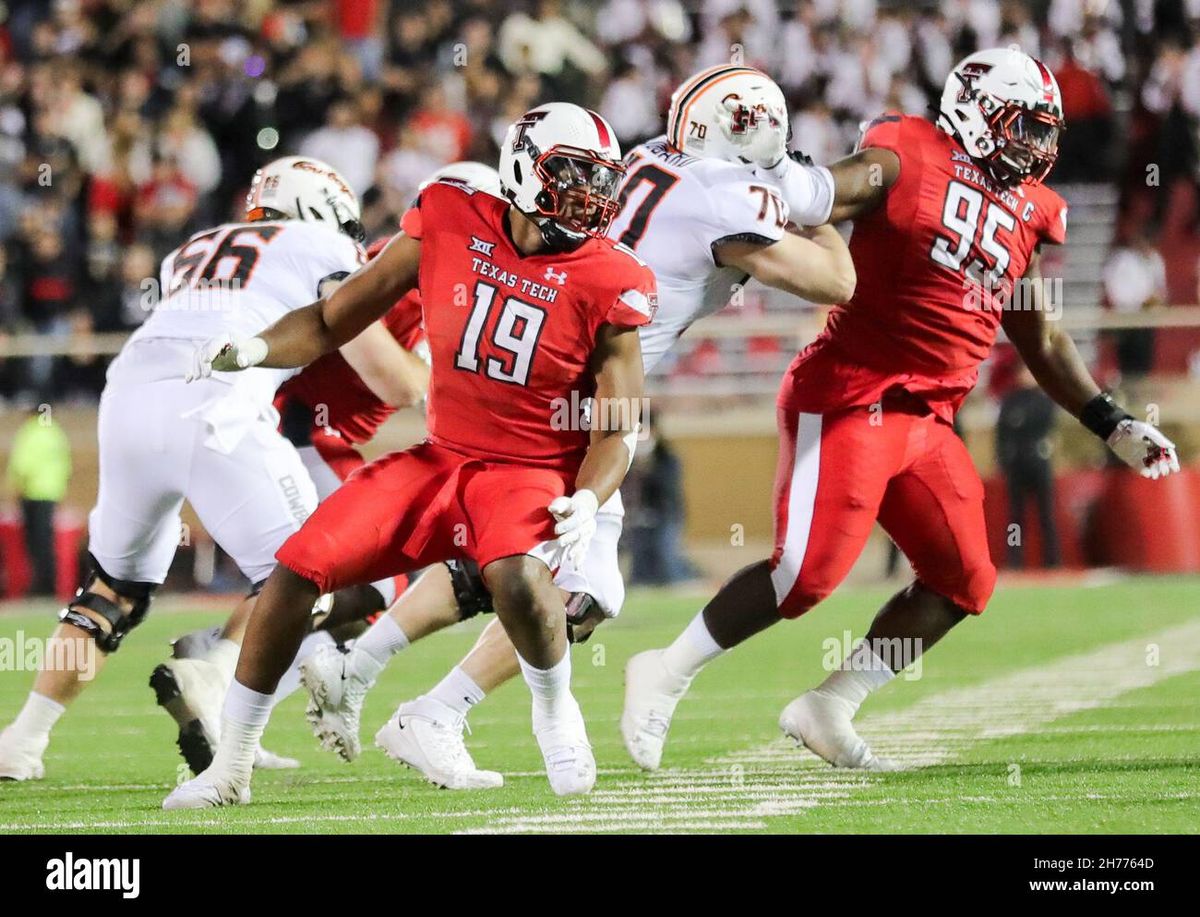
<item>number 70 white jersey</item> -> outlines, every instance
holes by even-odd
[[[822,215],[792,214],[776,187],[747,166],[722,160],[698,158],[673,150],[662,137],[635,147],[626,157],[627,173],[620,192],[621,209],[608,232],[609,237],[629,247],[652,268],[657,280],[659,304],[654,320],[639,330],[644,366],[648,374],[685,330],[696,320],[721,310],[747,278],[743,271],[716,263],[713,247],[721,242],[738,240],[768,244],[781,240],[790,219],[806,224],[822,222],[828,211],[828,198],[814,193],[811,210]]]

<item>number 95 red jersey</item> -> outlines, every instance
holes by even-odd
[[[882,206],[856,221],[849,245],[859,278],[853,300],[832,310],[824,333],[794,360],[780,395],[780,406],[813,414],[877,401],[887,389],[899,385],[924,399],[934,411],[948,421],[977,380],[978,367],[991,350],[1005,308],[1029,308],[1032,304],[1020,281],[1040,243],[1065,241],[1066,202],[1048,186],[1027,184],[1001,189],[966,153],[954,137],[922,117],[891,115],[878,118],[866,131],[859,146],[892,150],[900,159],[900,174]]]
[[[655,279],[650,269],[627,249],[607,239],[591,239],[569,253],[522,255],[514,246],[507,227],[507,202],[450,179],[427,186],[400,224],[407,235],[422,240],[419,285],[432,366],[427,405],[429,440],[461,453],[486,459],[567,469],[579,466],[590,439],[577,408],[596,391],[590,361],[601,324],[635,328],[650,322],[656,305]]]

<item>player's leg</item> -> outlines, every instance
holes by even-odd
[[[844,579],[865,545],[889,479],[903,459],[904,434],[913,417],[900,412],[884,414],[863,408],[823,416],[779,411],[780,453],[775,485],[776,547],[772,559],[747,566],[732,577],[669,647],[637,654],[627,663],[625,705],[620,726],[627,750],[638,764],[647,769],[657,769],[675,707],[701,669],[723,653],[783,618],[797,617],[821,601]]]
[[[864,639],[855,643],[841,667],[833,671],[820,686],[790,704],[781,717],[781,725],[823,757],[838,765],[860,766],[875,759],[850,722],[864,699],[929,650],[966,616],[982,612],[994,587],[996,575],[988,550],[983,508],[983,487],[964,445],[948,426],[929,415],[914,426],[906,467],[891,481],[880,509],[880,521],[914,566],[916,581],[893,596],[877,614]]]
[[[503,784],[500,773],[478,769],[462,738],[470,711],[494,690],[520,673],[517,653],[498,619],[489,622],[468,654],[428,692],[402,704],[376,734],[376,744],[391,757],[417,770],[436,785],[457,789],[489,788]],[[616,550],[624,520],[618,495],[597,514],[597,528],[581,571],[564,561],[553,579],[563,594],[567,612],[569,641],[585,642],[602,619],[618,615],[624,600],[624,587]],[[492,601],[475,562],[466,559],[448,564],[456,604],[463,618],[492,611]]]
[[[407,577],[402,575],[383,579],[373,583],[350,586],[322,597],[309,620],[311,626],[290,666],[282,677],[274,698],[276,705],[301,686],[302,666],[319,654],[331,654],[330,659],[338,662],[339,678],[341,666],[338,645],[360,637],[367,628],[369,619],[387,609],[407,585]],[[367,463],[351,444],[327,434],[322,427],[311,430],[305,444],[291,440],[296,447],[296,451],[316,490],[318,500],[326,500],[354,472]],[[231,620],[226,627],[226,636],[240,644],[244,629]]]
[[[169,658],[154,669],[150,682],[159,702],[179,726],[178,748],[194,774],[207,769],[220,739],[222,706],[239,657],[243,635],[261,587],[275,565],[274,553],[317,506],[317,491],[295,448],[264,418],[253,423],[233,446],[218,448],[203,439],[194,450],[185,494],[211,538],[230,556],[254,586],[211,647],[198,658]],[[287,767],[298,766],[298,762],[255,752],[258,763]]]
[[[301,680],[308,694],[307,717],[322,746],[349,761],[357,756],[361,747],[358,729],[366,696],[393,655],[408,647],[410,643],[462,619],[450,571],[445,564],[437,563],[428,568],[372,626],[344,654],[335,646],[323,646],[301,664]]]
[[[253,757],[273,705],[273,695],[305,637],[312,606],[320,595],[353,584],[373,581],[421,566],[422,558],[406,552],[427,508],[437,499],[451,470],[432,447],[420,446],[385,457],[362,470],[321,504],[299,531],[285,542],[277,554],[278,564],[268,577],[246,631],[233,683],[227,692],[222,715],[221,742],[210,768],[181,786],[164,801],[164,808],[193,808],[248,801]]]
[[[524,555],[499,558],[483,567],[483,574],[492,596],[496,613],[517,652],[520,668],[531,693],[533,731],[541,749],[552,789],[559,795],[589,793],[596,779],[595,765],[582,713],[570,689],[571,669],[564,603],[548,568],[541,559]]]
[[[109,388],[102,399],[98,421],[100,468],[98,502],[89,517],[89,569],[77,594],[63,610],[28,698],[14,722],[0,734],[0,779],[39,779],[44,773],[42,758],[54,726],[69,704],[97,677],[108,654],[118,650],[125,635],[145,618],[154,591],[164,579],[179,541],[183,482],[188,460],[186,435],[168,398],[145,394],[138,385]]]
[[[582,714],[570,688],[571,669],[565,607],[560,590],[553,582],[550,566],[557,547],[548,505],[568,488],[569,476],[548,470],[491,466],[464,479],[460,500],[470,527],[471,554],[479,564],[497,615],[518,654],[521,671],[532,695],[533,730],[541,749],[552,788],[560,795],[590,792],[595,780],[595,764]]]

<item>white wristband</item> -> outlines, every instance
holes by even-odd
[[[268,345],[261,337],[255,336],[243,342],[238,348],[237,362],[240,367],[248,368],[258,365],[265,360],[268,354]]]

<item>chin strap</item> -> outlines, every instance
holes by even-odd
[[[568,230],[551,218],[542,216],[532,217],[539,228],[545,246],[550,253],[565,253],[573,251],[587,241],[588,236]]]

